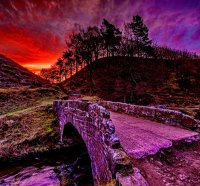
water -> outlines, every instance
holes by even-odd
[[[0,170],[0,186],[80,186],[92,186],[93,184],[91,169],[89,156],[86,152],[82,152],[78,155],[76,151],[70,152],[62,152],[50,154],[46,156],[38,158],[23,162],[18,163],[18,165],[14,165],[4,168]]]

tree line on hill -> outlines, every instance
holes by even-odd
[[[67,49],[63,52],[62,57],[59,58],[54,65],[47,69],[41,69],[40,75],[44,78],[54,83],[58,83],[63,81],[70,77],[77,72],[83,68],[87,67],[88,72],[90,77],[91,87],[93,86],[93,72],[92,63],[96,61],[101,58],[108,57],[121,56],[125,56],[143,58],[168,59],[166,60],[191,59],[196,59],[200,57],[194,53],[192,53],[187,51],[175,50],[168,47],[161,47],[152,42],[149,38],[148,29],[144,23],[142,17],[137,15],[132,18],[131,22],[125,24],[122,32],[121,30],[104,18],[100,27],[96,26],[88,26],[87,28],[83,28],[79,26],[70,34],[68,36],[66,40],[66,47]]]

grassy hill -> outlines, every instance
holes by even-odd
[[[34,87],[43,86],[44,84],[48,84],[48,82],[40,77],[31,72],[10,59],[2,55],[0,55],[0,87],[7,87],[26,86],[30,86]]]
[[[52,111],[52,106],[53,100],[62,95],[59,88],[24,68],[13,61],[1,55],[0,56],[0,163],[16,159],[25,158],[29,155],[37,153],[47,152],[53,149],[62,148],[58,144],[59,138],[59,134],[54,114]]]
[[[15,111],[29,107],[31,107],[41,103],[41,101],[56,99],[54,98],[59,95],[59,89],[58,89],[54,86],[53,86],[47,81],[36,75],[20,65],[8,58],[2,55],[0,55],[0,110],[0,115]]]
[[[97,61],[92,64],[95,90],[95,95],[106,100],[126,102],[143,105],[166,105],[166,106],[184,111],[190,114],[199,107],[200,93],[200,61],[196,60],[181,60],[177,61],[167,60],[142,59],[127,57],[116,57],[112,58],[104,58]],[[90,94],[90,87],[89,74],[87,68],[82,70],[64,82],[62,84],[65,89],[78,90],[83,94]]]

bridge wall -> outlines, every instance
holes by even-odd
[[[163,123],[172,125],[186,128],[200,132],[200,121],[198,120],[196,120],[192,117],[181,112],[167,109],[163,109],[152,107],[145,106],[141,106],[123,103],[119,102],[103,101],[102,101],[97,102],[104,107],[108,109],[116,112],[120,112],[124,113],[138,117],[143,117],[152,120],[157,121]]]
[[[118,182],[124,182],[124,180],[129,180],[129,183],[132,179],[133,171],[132,165],[129,160],[126,154],[121,147],[119,140],[115,134],[115,128],[110,118],[109,112],[103,107],[97,104],[93,104],[88,102],[74,101],[54,101],[54,109],[56,113],[59,120],[61,139],[62,140],[63,136],[64,126],[70,123],[75,127],[81,136],[85,143],[91,160],[92,171],[95,185],[104,185],[111,184],[114,179],[118,179]]]

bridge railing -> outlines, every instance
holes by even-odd
[[[186,128],[200,132],[200,121],[195,119],[192,117],[188,115],[178,111],[168,109],[164,109],[147,106],[143,106],[135,105],[124,103],[119,102],[103,101],[99,101],[98,103],[108,109],[112,111],[125,113],[131,115],[138,117],[143,117],[152,120],[157,121],[162,123]]]
[[[55,109],[57,110],[61,109],[65,107],[77,109],[88,112],[89,106],[92,103],[85,101],[81,101],[65,100],[56,100],[58,101],[54,101],[54,111]]]

